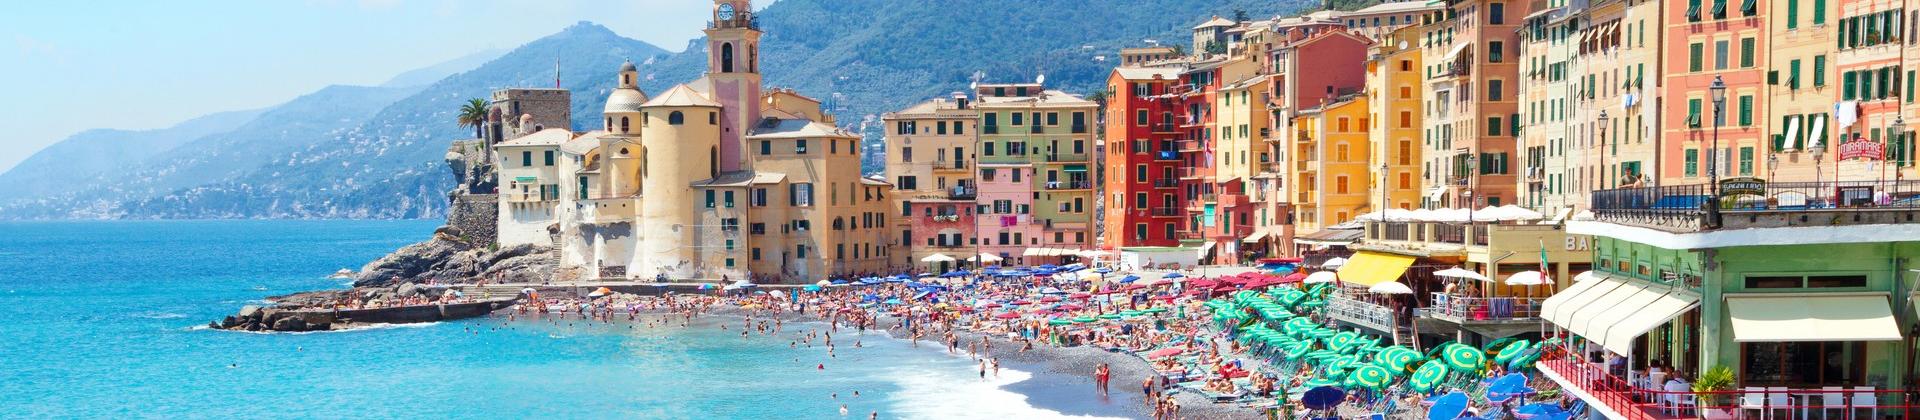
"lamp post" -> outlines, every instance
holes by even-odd
[[[1595,131],[1599,139],[1597,143],[1600,149],[1599,153],[1600,157],[1600,171],[1602,175],[1602,189],[1610,189],[1616,184],[1612,181],[1605,181],[1613,178],[1605,175],[1610,171],[1610,167],[1606,164],[1607,150],[1606,139],[1604,135],[1610,118],[1604,109],[1599,111],[1596,121]]]
[[[1708,157],[1709,166],[1708,171],[1710,185],[1712,193],[1707,201],[1709,205],[1707,225],[1711,228],[1716,228],[1720,226],[1720,189],[1717,170],[1719,162],[1718,130],[1722,123],[1726,91],[1726,87],[1721,77],[1716,76],[1709,88],[1714,109],[1714,117],[1712,135],[1712,142]]]
[[[1895,119],[1889,126],[1890,133],[1888,137],[1888,147],[1897,144],[1903,149],[1905,148],[1904,143],[1906,141],[1904,132],[1906,128],[1903,117],[1896,113]],[[1896,166],[1893,171],[1898,182],[1901,176],[1901,172]],[[1882,162],[1888,165],[1882,165],[1883,170],[1881,179],[1884,180],[1884,170],[1894,162]],[[1899,156],[1899,151],[1896,151],[1890,155]],[[1901,139],[1901,142],[1897,143],[1891,139]]]

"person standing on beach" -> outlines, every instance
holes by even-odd
[[[1108,394],[1109,369],[1107,363],[1101,363],[1096,367],[1094,376],[1098,393],[1103,396]]]
[[[988,361],[985,359],[980,359],[980,365],[979,374],[981,379],[984,380],[986,379],[986,373],[988,369]]]

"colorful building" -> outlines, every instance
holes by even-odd
[[[1179,77],[1180,69],[1173,67],[1123,67],[1115,69],[1109,76],[1104,124],[1105,150],[1105,225],[1101,245],[1103,249],[1144,246],[1167,247],[1177,246],[1186,203],[1180,194],[1178,172],[1182,160],[1174,144],[1179,137],[1175,116],[1180,102],[1171,92]]]
[[[975,160],[979,114],[971,105],[971,98],[962,93],[950,98],[933,99],[881,117],[886,130],[886,178],[894,183],[893,198],[898,204],[898,227],[904,261],[896,260],[895,264],[909,264],[934,272],[950,271],[959,262],[978,254],[974,249],[979,243],[976,200],[979,188],[975,180]]]
[[[1029,259],[1029,248],[1084,250],[1094,247],[1096,200],[1093,190],[1092,157],[1096,156],[1093,120],[1099,111],[1096,103],[1056,90],[1046,90],[1042,84],[979,84],[974,88],[975,106],[982,117],[979,138],[979,205],[987,210],[977,224],[983,238],[982,253],[997,255],[1012,264],[1037,263],[1043,259]]]
[[[1370,119],[1369,143],[1372,155],[1369,159],[1371,171],[1368,196],[1376,203],[1371,207],[1409,209],[1420,208],[1420,180],[1423,176],[1420,141],[1424,101],[1420,94],[1422,58],[1418,48],[1402,44],[1400,40],[1418,38],[1415,31],[1403,29],[1375,44],[1367,64],[1367,90]]]
[[[1428,63],[1427,88],[1432,101],[1427,126],[1432,139],[1425,156],[1432,167],[1428,194],[1429,207],[1478,207],[1515,202],[1518,170],[1510,161],[1517,152],[1516,136],[1521,126],[1516,87],[1519,74],[1520,27],[1532,4],[1497,0],[1465,0],[1452,2],[1425,27],[1422,45]]]
[[[1718,177],[1730,177],[1739,172],[1733,163],[1736,150],[1760,150],[1764,142],[1762,127],[1755,117],[1768,114],[1767,101],[1756,100],[1764,88],[1766,69],[1771,60],[1766,11],[1764,2],[1747,2],[1731,5],[1726,2],[1698,3],[1664,2],[1663,88],[1660,115],[1664,131],[1659,140],[1661,185],[1707,183]],[[1711,88],[1717,79],[1725,86],[1724,97],[1717,103]]]

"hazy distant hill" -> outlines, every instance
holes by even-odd
[[[37,152],[0,176],[0,197],[41,197],[72,192],[85,186],[75,181],[109,171],[125,171],[127,165],[136,163],[207,135],[234,130],[256,117],[263,110],[248,110],[218,113],[193,119],[163,129],[143,130],[96,129],[78,133]]]
[[[1092,0],[1077,2],[1038,2],[1023,0],[908,2],[882,0],[782,0],[761,11],[763,69],[768,86],[793,87],[828,102],[844,124],[964,88],[975,71],[984,72],[988,81],[1029,81],[1044,73],[1049,86],[1083,94],[1097,90],[1116,61],[1120,47],[1143,45],[1148,38],[1183,47],[1190,39],[1190,28],[1210,16],[1242,11],[1255,18],[1295,13],[1312,4],[1300,1],[1208,0]],[[704,41],[695,39],[683,53],[667,53],[647,43],[619,36],[597,25],[584,22],[520,47],[470,71],[452,75],[380,110],[356,127],[272,159],[237,176],[211,177],[173,191],[98,206],[73,215],[142,218],[284,217],[305,218],[395,218],[440,216],[452,181],[441,161],[448,142],[471,136],[471,130],[455,125],[453,114],[461,102],[503,87],[552,87],[555,57],[561,58],[563,86],[573,91],[575,129],[594,128],[620,62],[630,59],[642,66],[644,90],[652,94],[704,72]],[[34,212],[0,206],[0,217],[61,217],[58,211]]]
[[[447,77],[476,68],[503,55],[509,51],[505,49],[489,49],[430,66],[402,73],[390,79],[380,86],[389,87],[426,86],[439,81]]]

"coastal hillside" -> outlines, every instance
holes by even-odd
[[[1070,4],[1008,0],[973,0],[963,2],[897,2],[881,0],[781,0],[758,14],[766,33],[763,68],[768,86],[791,87],[824,100],[844,125],[854,125],[888,111],[964,88],[977,71],[988,81],[1029,81],[1044,74],[1049,86],[1085,95],[1098,89],[1113,66],[1117,49],[1154,40],[1184,46],[1197,16],[1230,15],[1239,10],[1254,18],[1297,13],[1316,4],[1302,1],[1206,0],[1095,0]],[[622,37],[598,25],[584,22],[521,46],[473,70],[447,77],[395,102],[348,129],[263,160],[241,173],[206,176],[164,192],[0,207],[0,218],[433,218],[442,216],[453,180],[442,162],[448,142],[473,136],[470,129],[456,126],[453,114],[461,102],[503,87],[553,87],[555,60],[559,58],[563,86],[573,91],[575,129],[594,129],[619,63],[630,59],[641,67],[644,89],[652,93],[695,78],[705,70],[704,40],[695,39],[681,52],[671,54],[644,42]]]
[[[0,197],[41,197],[71,193],[81,186],[71,181],[77,178],[91,177],[112,170],[123,170],[129,165],[137,164],[154,155],[164,153],[201,137],[234,130],[257,117],[264,110],[248,110],[217,113],[188,120],[170,127],[148,130],[95,129],[77,133],[36,153],[4,173],[0,173]]]

